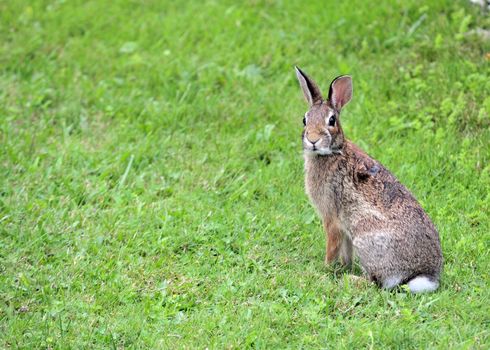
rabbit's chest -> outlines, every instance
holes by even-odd
[[[306,192],[311,201],[323,217],[324,216],[337,216],[340,210],[341,202],[342,190],[341,186],[336,186],[334,179],[324,178],[322,183],[318,182],[315,178],[314,174],[307,174],[305,181]]]

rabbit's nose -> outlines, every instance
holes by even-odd
[[[309,142],[313,145],[315,145],[320,139],[321,138],[317,136],[313,136],[307,135],[307,137],[306,137]]]

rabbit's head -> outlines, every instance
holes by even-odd
[[[304,151],[308,154],[317,155],[327,155],[341,152],[344,142],[344,137],[340,122],[340,114],[342,107],[346,105],[350,100],[352,96],[352,80],[350,76],[339,76],[332,81],[329,91],[328,99],[324,100],[316,83],[297,67],[295,67],[297,76],[306,100],[311,108],[305,115],[303,120],[304,126],[302,137]]]

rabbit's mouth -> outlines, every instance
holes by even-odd
[[[312,145],[308,147],[308,145],[305,145],[304,150],[304,151],[306,154],[317,155],[328,155],[333,153],[331,148],[329,147],[325,147],[314,145]]]
[[[342,147],[337,147],[333,146],[325,147],[314,145],[305,145],[303,149],[303,150],[306,155],[317,156],[327,156],[333,154],[342,154]]]

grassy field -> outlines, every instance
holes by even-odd
[[[0,348],[170,348],[401,348],[482,349],[490,347],[490,217],[490,43],[471,34],[471,30],[490,27],[490,17],[465,1],[350,1],[325,3],[321,1],[17,1],[0,1]],[[325,91],[334,76],[350,73],[354,80],[354,98],[342,115],[346,135],[393,171],[421,202],[440,231],[445,261],[441,287],[436,293],[423,295],[384,291],[368,284],[354,285],[339,266],[324,267],[324,237],[320,222],[304,194],[301,143],[302,117],[307,108],[294,74],[295,63],[316,79]]]

